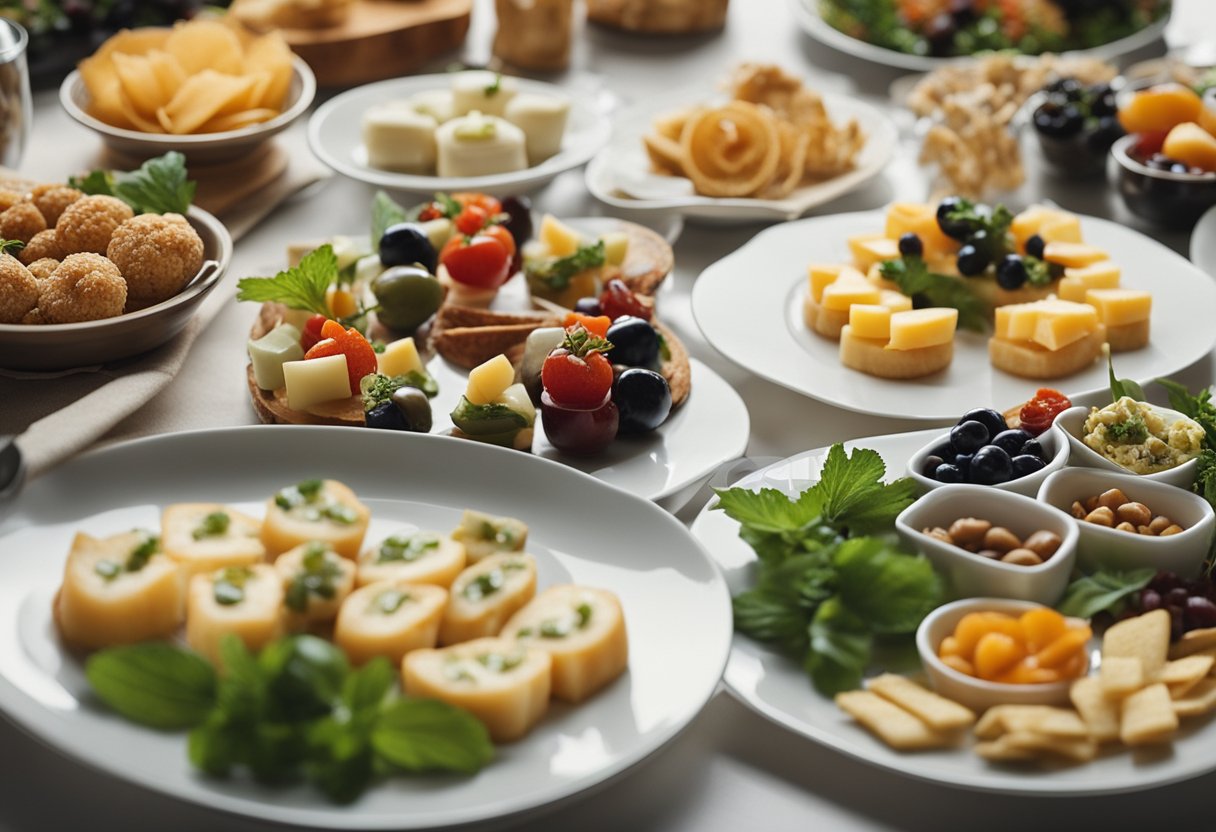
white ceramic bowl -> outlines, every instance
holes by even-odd
[[[1069,459],[1069,447],[1064,438],[1049,430],[1037,437],[1048,457],[1046,466],[1033,474],[993,486],[979,486],[1033,497],[1049,474],[1064,467]],[[923,447],[912,456],[908,463],[906,474],[924,488],[930,490],[941,488],[951,484],[939,482],[921,474],[926,459],[940,446],[949,441],[949,430]]]
[[[1042,684],[1019,685],[990,682],[958,672],[944,664],[937,656],[937,650],[943,639],[952,634],[958,622],[966,615],[973,612],[990,611],[1001,612],[1016,616],[1042,605],[1029,602],[995,598],[970,598],[944,605],[931,612],[921,623],[916,634],[917,649],[931,686],[938,693],[977,711],[982,711],[997,704],[1043,705],[1059,705],[1067,703],[1071,680]]]
[[[247,155],[253,148],[286,129],[308,110],[316,94],[315,76],[304,61],[297,57],[293,59],[293,75],[283,111],[275,118],[237,130],[205,134],[177,135],[148,133],[111,126],[88,113],[90,97],[78,70],[71,72],[60,85],[60,101],[69,116],[79,123],[99,134],[107,147],[124,156],[140,160],[155,157],[173,150],[183,153],[189,163],[209,163],[226,161]]]
[[[1082,501],[1112,488],[1119,488],[1129,499],[1143,503],[1156,515],[1165,515],[1183,527],[1184,532],[1166,537],[1140,535],[1074,519],[1073,524],[1079,527],[1077,561],[1082,570],[1087,572],[1102,569],[1126,570],[1149,567],[1173,572],[1183,577],[1194,577],[1200,572],[1216,531],[1216,514],[1206,500],[1187,490],[1145,477],[1091,468],[1068,468],[1048,476],[1039,493],[1039,501],[1067,513],[1074,501]]]
[[[1195,479],[1198,462],[1195,458],[1172,469],[1152,474],[1136,474],[1108,459],[1085,444],[1082,438],[1084,434],[1084,424],[1090,412],[1090,407],[1073,407],[1059,414],[1054,421],[1052,431],[1061,434],[1060,438],[1068,443],[1071,448],[1069,463],[1074,467],[1096,468],[1123,474],[1142,479],[1160,482],[1183,489],[1189,489]],[[1162,415],[1172,419],[1187,418],[1182,414],[1171,409],[1149,404],[1152,409]]]
[[[896,529],[902,539],[927,557],[948,580],[957,595],[967,597],[981,596],[1007,598],[1052,605],[1062,597],[1072,572],[1079,533],[1074,520],[1065,513],[1021,494],[978,485],[946,485],[930,492],[903,511],[896,519]],[[1035,566],[1015,565],[987,558],[922,533],[924,528],[940,527],[947,528],[956,520],[968,517],[983,519],[1007,528],[1023,540],[1035,531],[1044,530],[1057,534],[1061,539],[1061,546],[1048,560]]]

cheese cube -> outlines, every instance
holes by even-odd
[[[437,152],[435,133],[438,123],[436,119],[406,106],[388,104],[370,107],[363,115],[362,136],[369,166],[383,170],[422,173],[431,171],[436,164]]]
[[[629,243],[629,236],[623,232],[613,232],[600,236],[605,246],[605,261],[606,265],[618,266],[622,265],[628,253]]]
[[[414,650],[406,655],[402,663],[402,685],[406,695],[437,699],[468,711],[485,724],[491,738],[496,742],[506,742],[523,737],[544,715],[548,706],[551,689],[551,658],[545,651],[529,648],[510,638],[484,638],[447,648]]]
[[[890,323],[893,310],[884,305],[856,304],[849,309],[849,324],[854,335],[861,338],[878,339],[886,342],[890,336]]]
[[[1061,213],[1045,220],[1039,229],[1038,234],[1046,242],[1062,242],[1079,244],[1083,242],[1080,221],[1078,217],[1070,214]]]
[[[912,298],[900,292],[886,289],[881,289],[879,303],[893,312],[910,311],[913,307]]]
[[[268,500],[261,532],[261,539],[269,557],[273,558],[304,543],[315,541],[330,545],[339,555],[353,560],[357,558],[370,518],[370,511],[347,486],[333,480],[311,480],[285,488]]]
[[[438,127],[435,133],[436,149],[436,172],[441,177],[474,177],[522,170],[527,167],[526,138],[522,130],[513,124],[495,116],[483,114],[477,111],[456,118]]]
[[[1057,294],[1060,299],[1076,302],[1084,302],[1086,292],[1091,289],[1107,289],[1118,288],[1121,276],[1120,268],[1111,261],[1103,261],[1082,267],[1066,268],[1064,277],[1060,279],[1057,285]]]
[[[75,536],[65,564],[63,581],[54,603],[54,619],[65,642],[76,648],[92,649],[170,637],[182,623],[185,608],[185,578],[175,562],[163,554],[155,554],[140,563],[132,562],[132,554],[149,543],[150,536],[145,532],[133,531],[102,539],[79,533]]]
[[[854,304],[879,304],[881,296],[879,289],[853,269],[842,273],[841,277],[826,287],[823,292],[821,302],[824,308],[840,311],[847,311]]]
[[[294,410],[304,410],[313,404],[351,397],[350,379],[347,367],[347,359],[343,353],[306,360],[289,361],[282,364],[288,407]]]
[[[559,221],[550,214],[545,214],[542,220],[538,239],[547,250],[549,255],[556,257],[563,257],[575,254],[582,242],[582,235],[572,228]]]
[[[890,318],[890,340],[886,348],[896,350],[910,350],[940,345],[952,341],[957,326],[958,310],[951,308],[928,308],[894,313]]]
[[[1152,297],[1148,291],[1121,289],[1092,289],[1087,292],[1085,302],[1096,309],[1099,320],[1109,328],[1137,323],[1148,319],[1151,313]]]
[[[478,405],[490,404],[498,400],[509,386],[514,382],[515,371],[513,366],[506,356],[500,354],[470,371],[465,396],[471,404]]]
[[[1109,260],[1109,254],[1101,249],[1080,243],[1070,242],[1048,242],[1045,247],[1043,260],[1068,267],[1082,267]]]
[[[896,240],[892,240],[881,234],[852,235],[848,240],[848,244],[853,257],[855,266],[863,272],[867,272],[873,264],[887,260],[899,258],[898,244]]]
[[[1084,338],[1093,332],[1099,324],[1097,311],[1090,305],[1057,300],[1045,302],[1035,326],[1035,330],[1031,340],[1052,351],[1058,350]]]
[[[1060,227],[1060,233],[1068,233],[1064,230],[1070,223],[1070,219],[1075,220],[1076,216],[1058,209],[1040,205],[1034,205],[1015,215],[1011,223],[1010,230],[1019,251],[1024,251],[1026,240],[1036,234],[1041,234],[1044,224],[1058,223]]]
[[[186,620],[186,641],[189,646],[215,664],[220,664],[220,642],[226,634],[236,634],[250,651],[256,652],[284,634],[283,589],[281,579],[268,563],[242,567],[230,567],[208,574],[195,575],[190,581]]]
[[[824,289],[838,279],[843,271],[851,268],[842,264],[813,264],[808,267],[808,290],[811,298],[817,303],[821,302]]]
[[[423,372],[424,368],[413,337],[407,337],[390,342],[378,357],[378,369],[380,373],[390,377],[403,375],[410,372]]]
[[[304,353],[300,343],[300,331],[293,325],[281,323],[261,338],[247,342],[247,349],[254,374],[255,381],[260,389],[274,391],[284,386],[283,364],[290,361],[298,361],[303,359]]]
[[[265,548],[260,539],[261,522],[227,506],[213,503],[171,504],[163,509],[161,522],[162,546],[166,554],[180,566],[187,575],[212,572],[223,567],[249,565],[261,562],[265,559]]]
[[[885,230],[885,237],[897,241],[904,233],[914,233],[921,239],[926,259],[944,256],[956,250],[960,244],[944,234],[941,230],[936,218],[936,207],[930,204],[918,203],[893,203],[888,209]]]
[[[457,117],[475,111],[502,117],[508,104],[517,92],[518,85],[514,78],[485,70],[470,70],[453,74],[451,87],[452,97],[452,116]]]
[[[526,149],[529,165],[536,165],[560,152],[570,107],[570,100],[563,96],[523,93],[516,96],[505,106],[504,117],[524,131],[526,138]]]
[[[1037,322],[1043,308],[1041,302],[1028,302],[1030,303],[1013,304],[997,307],[994,314],[995,332],[995,337],[1006,340],[1021,341],[1029,341],[1033,336]]]
[[[520,520],[510,517],[497,517],[467,508],[463,513],[460,525],[452,532],[452,539],[463,544],[469,562],[474,563],[495,554],[513,551],[523,551],[527,540],[528,526]]]
[[[439,643],[447,645],[498,634],[507,620],[534,597],[536,586],[536,563],[532,556],[524,553],[505,553],[484,559],[464,570],[452,584],[449,603],[440,629]]]
[[[467,560],[465,546],[447,536],[433,532],[398,533],[363,551],[359,557],[356,581],[358,586],[387,581],[407,581],[413,583],[449,587],[465,567]]]
[[[623,614],[618,598],[609,591],[571,585],[559,585],[548,588],[512,617],[504,627],[503,636],[547,652],[552,660],[552,696],[573,703],[581,702],[624,673],[628,664],[628,643]]]
[[[397,581],[376,583],[354,590],[343,602],[334,625],[334,641],[346,654],[353,665],[361,665],[380,655],[398,666],[406,654],[414,650],[436,647],[439,626],[448,593],[441,587]]]

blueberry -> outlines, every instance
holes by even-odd
[[[922,466],[921,474],[928,478],[933,479],[939,467],[945,463],[942,457],[935,455],[930,455],[925,460]]]
[[[613,386],[612,398],[619,411],[619,434],[639,434],[654,430],[666,420],[671,411],[672,399],[669,384],[664,376],[645,368],[630,368],[621,373]]]
[[[961,483],[964,479],[961,470],[954,464],[946,463],[939,466],[935,473],[936,480],[942,483],[952,484]]]
[[[947,462],[952,462],[955,456],[955,451],[948,441],[939,445],[931,451],[931,455],[936,456]]]
[[[1020,288],[1026,283],[1028,276],[1024,260],[1021,256],[1014,254],[1008,254],[1003,259],[998,267],[996,277],[998,285],[1002,288],[1012,291]]]
[[[899,251],[902,256],[909,257],[916,256],[918,257],[923,255],[923,243],[920,237],[914,233],[910,232],[902,235],[899,239]]]
[[[1018,455],[1028,455],[1037,457],[1043,460],[1048,459],[1045,450],[1040,442],[1036,439],[1031,439],[1023,444],[1018,451]]]
[[[1013,457],[1011,461],[1012,467],[1012,474],[1011,479],[1017,479],[1027,476],[1043,469],[1046,464],[1041,457],[1027,454],[1020,454]]]
[[[991,444],[999,447],[1006,451],[1010,456],[1016,455],[1031,437],[1028,433],[1020,429],[1008,429],[997,434],[991,439]]]
[[[437,266],[438,255],[425,230],[417,223],[405,222],[390,226],[383,234],[378,243],[378,253],[383,267],[406,265],[417,263],[423,266],[429,273],[434,274]]]
[[[980,275],[985,272],[991,263],[991,259],[987,252],[973,244],[969,243],[962,246],[959,250],[956,263],[958,270],[962,275],[970,277]]]
[[[977,451],[970,464],[969,481],[983,485],[995,485],[1009,481],[1013,477],[1011,456],[1003,449],[995,445],[987,445]]]
[[[936,211],[936,220],[942,232],[953,239],[963,240],[976,230],[976,225],[972,221],[956,219],[951,216],[953,211],[968,207],[968,201],[956,196],[951,196],[942,200]]]
[[[648,321],[632,316],[621,316],[607,330],[607,340],[614,345],[610,356],[613,362],[633,367],[653,368],[658,366],[660,357],[660,343],[658,333]]]
[[[1037,233],[1027,239],[1025,245],[1025,252],[1029,255],[1039,259],[1043,258],[1045,250],[1045,240]]]
[[[969,420],[960,423],[950,430],[950,443],[958,454],[966,454],[975,452],[989,441],[990,435],[988,428],[981,422],[973,420]]]
[[[978,421],[987,428],[990,437],[1007,430],[1008,426],[1003,415],[999,412],[990,408],[974,408],[966,413],[959,419],[958,424],[968,421]]]
[[[1112,116],[1117,113],[1117,100],[1115,91],[1107,84],[1100,84],[1091,88],[1092,100],[1090,106],[1090,112],[1094,117]]]
[[[956,455],[955,460],[953,464],[959,469],[965,481],[969,479],[969,471],[973,460],[974,454],[966,453],[968,454],[960,454]]]

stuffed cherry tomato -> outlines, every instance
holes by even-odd
[[[457,235],[446,243],[440,255],[440,262],[447,270],[452,279],[462,284],[483,289],[496,289],[506,281],[510,273],[511,255],[503,241],[495,235],[482,233],[472,237]]]
[[[554,350],[544,361],[541,371],[542,386],[555,403],[568,408],[584,409],[600,407],[610,392],[613,381],[613,367],[604,354],[613,346],[608,342],[592,334],[579,324],[568,332],[561,347]]]

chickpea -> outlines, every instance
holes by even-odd
[[[1021,540],[1009,530],[1003,527],[993,527],[985,533],[983,540],[983,548],[994,550],[1003,554],[1022,546]]]
[[[949,528],[948,533],[955,543],[965,548],[981,541],[986,533],[992,526],[992,522],[972,517],[956,519]]]
[[[1153,535],[1154,533],[1148,525],[1142,525],[1137,528],[1137,532],[1142,535]]]
[[[1035,553],[1043,560],[1050,558],[1059,548],[1062,543],[1061,538],[1053,532],[1045,530],[1039,530],[1030,535],[1024,542],[1023,547]]]
[[[1001,553],[991,549],[981,549],[975,554],[988,559],[997,560],[1001,560]]]
[[[1143,503],[1132,501],[1119,506],[1116,510],[1116,515],[1120,521],[1126,522],[1136,526],[1145,525],[1149,524],[1152,519],[1152,513]]]
[[[1091,496],[1084,501],[1084,507],[1087,514],[1099,507],[1098,496]]]
[[[922,532],[928,536],[953,546],[954,542],[948,531],[940,527],[926,528]]]
[[[1182,527],[1176,524],[1172,524],[1160,532],[1158,536],[1171,536],[1180,533],[1184,531]]]
[[[1131,533],[1137,533],[1137,527],[1131,523],[1126,521],[1123,521],[1116,525],[1114,529]]]
[[[1001,559],[1002,562],[1015,565],[1028,566],[1033,566],[1043,563],[1043,559],[1039,555],[1027,548],[1015,548],[1004,555]]]
[[[1168,518],[1164,516],[1155,516],[1149,524],[1150,531],[1154,534],[1159,534],[1165,529],[1172,525],[1172,521]]]
[[[1111,509],[1113,511],[1129,501],[1125,494],[1118,488],[1110,489],[1098,496],[1098,505]]]
[[[1108,507],[1104,506],[1100,506],[1093,510],[1085,517],[1085,521],[1091,523],[1108,527],[1112,527],[1115,525],[1114,518],[1114,512]]]
[[[1070,508],[1070,512],[1075,519],[1084,519],[1088,512],[1083,504],[1079,501],[1074,501]]]

